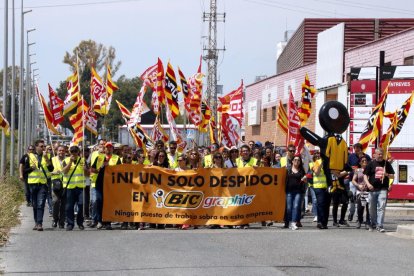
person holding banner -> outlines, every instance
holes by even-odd
[[[306,188],[306,184],[307,180],[306,173],[303,167],[302,159],[300,153],[294,156],[292,163],[292,167],[288,169],[286,179],[286,219],[290,224],[290,229],[294,230],[298,230],[297,222],[299,222],[301,217],[301,208],[302,198]]]
[[[112,230],[111,224],[110,222],[102,223],[103,194],[104,170],[106,166],[112,166],[116,165],[121,164],[121,160],[119,156],[113,153],[114,149],[113,145],[110,141],[105,144],[105,153],[104,158],[97,158],[93,164],[92,162],[91,168],[91,172],[99,172],[96,181],[96,202],[94,212],[96,215],[96,221],[98,222],[97,229],[101,229],[104,225],[106,230]]]
[[[98,224],[97,206],[96,208],[97,201],[97,196],[96,183],[98,175],[98,170],[93,167],[95,166],[97,162],[102,163],[105,157],[104,152],[105,152],[105,148],[106,140],[101,140],[99,143],[97,150],[93,151],[91,155],[90,154],[88,163],[91,164],[90,175],[91,189],[90,191],[92,215],[92,221],[88,226],[88,227],[93,228],[97,226]]]
[[[73,230],[74,226],[74,216],[75,218],[74,210],[75,204],[77,204],[79,212],[77,213],[76,220],[78,226],[80,230],[84,230],[84,226],[83,224],[84,220],[83,213],[83,196],[85,185],[85,175],[89,175],[89,169],[83,157],[80,156],[80,149],[76,146],[72,146],[69,150],[71,156],[66,158],[63,162],[63,168],[62,170],[64,174],[63,182],[66,186],[66,216],[67,226],[66,230],[69,231]]]
[[[169,166],[172,169],[174,169],[178,167],[179,165],[177,161],[179,154],[177,151],[177,142],[175,141],[170,141],[169,144],[169,154],[166,156],[168,156]]]
[[[240,147],[241,155],[240,157],[236,159],[236,162],[237,168],[252,167],[256,167],[258,162],[256,158],[252,157],[251,156],[251,152],[249,146],[245,145],[244,145]]]
[[[386,206],[387,198],[390,187],[390,179],[394,179],[394,170],[390,162],[384,159],[384,152],[382,148],[377,148],[375,151],[375,158],[367,166],[364,171],[364,179],[367,186],[369,190],[369,196],[371,223],[369,230],[372,231],[375,227],[378,232],[382,233],[386,231],[383,227],[385,210]]]
[[[234,146],[232,146],[229,152],[229,156],[228,160],[225,161],[225,168],[232,168],[237,167],[236,160],[237,159],[239,154],[238,149]]]
[[[236,159],[236,162],[237,168],[252,167],[256,167],[257,165],[257,159],[256,159],[253,157],[251,157],[251,152],[250,147],[246,145],[242,145],[240,149],[240,153],[241,153],[240,157]],[[245,225],[238,226],[235,228],[244,229],[248,229],[249,227],[249,225],[247,224],[243,224]]]
[[[189,160],[189,168],[192,169],[197,169],[201,167],[201,160],[199,152],[195,149],[193,149],[190,151]]]
[[[167,158],[167,153],[163,148],[156,153],[154,162],[153,163],[154,166],[157,166],[168,169],[170,168],[169,163],[168,156]]]

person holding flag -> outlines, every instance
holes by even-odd
[[[369,196],[370,208],[369,212],[371,217],[371,224],[369,228],[371,232],[375,228],[379,232],[383,233],[386,230],[383,228],[385,211],[387,200],[388,192],[390,189],[390,179],[393,179],[395,173],[393,168],[390,162],[384,159],[384,153],[383,149],[379,147],[375,151],[375,158],[367,166],[364,171],[364,180],[369,190]]]

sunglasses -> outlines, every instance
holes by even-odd
[[[170,149],[178,149],[175,147],[170,147]]]
[[[220,156],[217,156],[213,158],[217,159],[222,159],[224,157]]]
[[[182,161],[186,161],[183,159],[178,159],[177,161],[181,162]]]
[[[294,150],[288,150],[289,152],[294,153],[296,151]]]
[[[79,152],[75,150],[71,150],[73,151],[70,151],[70,153],[79,153]]]

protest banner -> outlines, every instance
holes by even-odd
[[[283,221],[285,205],[285,186],[286,170],[271,168],[211,169],[201,169],[178,172],[154,166],[148,167],[137,165],[124,164],[106,167],[104,175],[104,185],[103,221],[132,222],[141,222],[165,224],[220,225],[238,225],[269,220],[276,221]]]

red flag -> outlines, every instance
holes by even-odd
[[[49,97],[50,107],[53,119],[52,123],[55,127],[64,120],[62,113],[64,105],[64,101],[59,98],[57,94],[50,85],[51,84],[48,84],[49,90]]]
[[[151,66],[144,71],[145,72],[141,74],[140,78],[146,83],[154,90],[155,87],[157,82],[158,63],[154,64],[156,65]]]
[[[239,136],[235,127],[230,117],[227,113],[222,113],[221,125],[222,143],[225,147],[230,148],[233,146],[237,146],[237,144],[239,140]]]
[[[44,117],[47,128],[53,133],[57,135],[61,135],[61,133],[54,127],[53,122],[53,117],[52,113],[49,108],[43,96],[40,92],[38,88],[37,83],[35,87],[36,88],[36,92],[40,103],[44,113]]]
[[[291,144],[295,145],[296,149],[296,152],[299,153],[304,144],[302,140],[304,140],[303,139],[299,131],[300,127],[300,119],[298,114],[297,107],[295,103],[292,91],[290,91],[289,101],[288,116],[288,145]]]
[[[222,104],[221,108],[221,112],[229,114],[229,115],[237,120],[240,126],[242,125],[243,115],[243,81],[242,79],[240,86],[235,90],[231,92],[223,97],[219,97],[219,99]]]
[[[168,142],[169,138],[168,136],[163,129],[160,123],[158,115],[155,120],[154,124],[151,137],[152,141],[158,141],[160,140],[164,142],[164,143]]]

